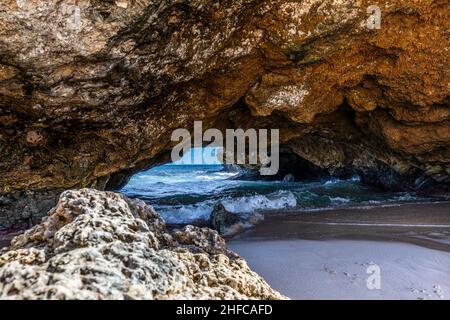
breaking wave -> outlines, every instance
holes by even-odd
[[[382,192],[369,188],[361,183],[357,176],[347,180],[332,179],[321,181],[295,181],[290,177],[281,181],[249,181],[235,179],[243,174],[241,167],[224,167],[220,165],[164,165],[135,175],[121,191],[128,196],[142,199],[153,206],[169,224],[182,224],[208,221],[215,204],[221,202],[228,211],[238,214],[246,215],[261,211],[267,211],[283,213],[289,211],[313,212],[319,210],[356,206],[369,206],[408,202],[415,202],[423,200],[410,193],[394,193]]]

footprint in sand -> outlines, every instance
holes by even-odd
[[[324,266],[324,271],[330,274],[335,275],[337,274],[337,272],[333,270],[328,268],[329,267]]]
[[[424,300],[429,299],[427,298],[433,299],[433,295],[426,290],[428,289],[424,289],[410,288],[410,292],[418,294],[417,293],[424,295],[421,297],[417,297],[417,299]],[[433,292],[439,299],[443,299],[445,298],[444,296],[441,288],[440,285],[434,285],[433,288]]]
[[[433,291],[436,295],[437,296],[441,299],[443,299],[444,298],[443,293],[441,289],[440,285],[434,285],[433,287],[434,291]]]

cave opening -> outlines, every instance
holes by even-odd
[[[275,176],[261,176],[257,168],[243,165],[227,165],[220,162],[217,157],[220,151],[216,148],[191,148],[189,153],[177,162],[168,162],[134,174],[125,185],[117,190],[129,197],[140,199],[153,206],[170,226],[190,224],[201,226],[211,226],[213,217],[218,208],[238,218],[244,228],[250,227],[265,214],[303,212],[310,212],[355,206],[405,202],[418,199],[408,192],[390,192],[370,187],[362,182],[359,176],[352,172],[342,172],[334,174],[317,166],[293,152],[289,146],[280,146],[280,170]]]
[[[426,196],[421,196],[412,187],[417,180],[397,174],[386,162],[379,161],[380,155],[373,153],[373,145],[379,143],[375,137],[368,138],[358,121],[360,116],[346,101],[335,111],[316,116],[313,122],[308,124],[296,123],[285,112],[275,111],[267,116],[255,115],[243,97],[229,107],[219,111],[211,118],[205,120],[203,129],[215,128],[223,134],[229,128],[238,128],[246,131],[253,128],[268,130],[275,128],[280,130],[279,153],[279,168],[276,174],[267,176],[260,174],[260,165],[224,165],[218,159],[221,148],[207,146],[205,142],[199,147],[194,145],[183,158],[175,162],[171,162],[170,150],[174,145],[169,143],[164,151],[131,171],[126,170],[110,177],[108,182],[109,188],[121,192],[131,198],[138,198],[153,206],[169,225],[184,225],[189,224],[219,228],[214,223],[218,215],[226,213],[228,218],[219,218],[225,221],[240,221],[243,228],[250,227],[265,215],[313,212],[338,209],[397,204],[431,200]],[[195,128],[189,127],[188,134],[195,135]],[[248,146],[244,143],[247,158],[249,153]]]

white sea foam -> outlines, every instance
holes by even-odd
[[[267,195],[258,195],[246,197],[242,197],[234,199],[226,199],[221,202],[227,210],[231,212],[240,213],[250,213],[259,210],[271,210],[282,209],[297,206],[297,201],[295,195],[289,191],[282,191]]]
[[[288,191],[289,192],[278,192],[267,195],[261,195],[247,196],[236,198],[228,198],[221,201],[227,211],[238,214],[249,214],[257,211],[268,210],[275,210],[294,207],[298,204],[294,194]],[[192,223],[192,222],[201,220],[204,221],[208,221],[212,212],[214,206],[216,202],[212,201],[206,201],[201,203],[193,205],[187,205],[157,208],[158,210],[164,217],[167,223],[174,224]]]
[[[163,207],[158,210],[163,216],[166,223],[173,224],[183,224],[192,223],[198,221],[208,221],[210,217],[212,211],[213,205],[209,203],[201,203],[194,205],[187,205],[167,207],[165,208]]]
[[[349,203],[351,200],[352,199],[340,197],[329,197],[330,201],[333,203]]]

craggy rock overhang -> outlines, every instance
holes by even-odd
[[[68,1],[3,0],[0,9],[0,157],[1,222],[25,219],[55,204],[57,192],[70,188],[88,187],[114,189],[136,171],[166,160],[165,156],[172,146],[170,135],[175,128],[192,128],[194,120],[203,120],[205,127],[280,128],[282,144],[312,164],[333,172],[349,170],[359,173],[370,183],[390,188],[420,189],[424,186],[447,185],[450,181],[449,35],[450,25],[450,4],[447,0],[389,1],[340,0],[268,1],[245,0],[215,1],[202,0]],[[381,8],[381,29],[367,29],[368,7],[375,3]]]

